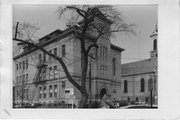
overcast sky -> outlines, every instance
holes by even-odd
[[[125,49],[125,50],[122,54],[122,63],[133,62],[131,61],[136,61],[140,58],[141,59],[146,59],[150,57],[150,52],[152,49],[152,39],[149,37],[154,30],[157,22],[157,13],[158,13],[156,5],[116,5],[119,11],[123,11],[123,15],[127,21],[131,23],[134,23],[138,26],[135,28],[136,36],[132,35],[128,36],[127,35],[118,33],[114,39],[112,39],[112,42],[120,47]],[[37,36],[41,37],[57,29],[61,29],[64,30],[66,26],[65,21],[56,19],[59,18],[55,12],[57,10],[58,6],[59,5],[35,5],[31,4],[33,5],[14,5],[13,8],[13,22],[29,22],[40,27],[40,31],[39,29]]]

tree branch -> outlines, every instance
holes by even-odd
[[[17,39],[18,27],[19,23],[18,21],[15,29],[15,39]]]
[[[87,13],[83,10],[73,6],[67,6],[68,9],[75,9],[78,13],[80,15],[84,18],[85,17],[85,13]]]
[[[91,45],[87,48],[86,53],[88,55],[90,51],[93,47],[98,48],[98,45],[95,43]]]

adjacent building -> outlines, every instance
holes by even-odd
[[[123,64],[122,64],[121,68],[122,66],[122,92],[121,99],[130,101],[143,102],[150,103],[152,98],[153,104],[157,104],[157,88],[158,84],[157,77],[157,60],[158,56],[157,49],[157,26],[154,32],[150,36],[153,40],[153,49],[150,53],[150,58],[148,59],[143,60],[129,63]]]
[[[55,103],[63,102],[67,103],[70,98],[67,96],[66,92],[70,91],[73,95],[73,99],[78,103],[81,97],[80,93],[68,80],[60,64],[56,60],[39,50],[34,48],[29,49],[25,48],[20,50],[14,51],[14,55],[13,59],[14,65],[13,69],[14,75],[13,81],[14,85],[14,102],[17,103]],[[110,40],[110,36],[104,35],[98,40],[98,44],[99,48],[91,50],[91,54],[94,58],[89,57],[89,65],[91,65],[91,71],[88,70],[90,70],[88,65],[87,76],[87,92],[89,89],[89,78],[91,77],[91,96],[92,100],[99,99],[105,92],[114,100],[120,100],[121,96],[121,52],[125,49],[112,44]],[[72,77],[80,84],[81,82],[81,55],[80,44],[79,40],[75,36],[77,29],[80,25],[73,25],[62,31],[58,29],[43,37],[39,39],[37,44],[42,47],[49,51],[49,52],[62,58],[66,65]],[[99,16],[95,17],[94,24],[99,27],[105,27],[109,30],[112,22],[103,16]],[[87,39],[86,46],[92,45],[93,36],[97,33],[87,33]],[[89,77],[90,71],[92,73]]]

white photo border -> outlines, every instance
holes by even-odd
[[[1,0],[0,3],[0,55],[1,59],[0,64],[1,71],[0,86],[0,118],[14,118],[18,119],[23,118],[31,118],[44,119],[42,118],[51,119],[134,119],[180,119],[180,56],[180,30],[179,19],[180,21],[179,0],[151,0],[153,1],[145,0],[126,0],[63,0],[33,0],[29,1],[25,0],[13,0],[15,1],[7,0]],[[12,109],[12,85],[13,75],[12,68],[13,64],[12,57],[12,4],[157,4],[158,6],[158,56],[158,109],[89,109],[26,109]]]

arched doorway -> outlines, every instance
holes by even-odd
[[[100,100],[107,92],[107,91],[104,87],[102,90],[101,88],[100,96]]]

